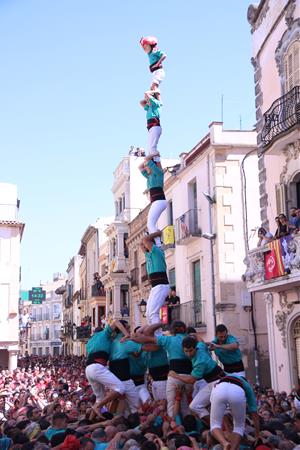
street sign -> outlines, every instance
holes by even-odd
[[[29,300],[32,301],[32,304],[41,304],[46,298],[46,291],[43,290],[42,287],[32,287],[32,290],[29,291]]]

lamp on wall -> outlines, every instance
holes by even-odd
[[[147,303],[143,298],[140,303],[138,305],[140,312],[141,313],[144,318],[145,316],[146,311]]]

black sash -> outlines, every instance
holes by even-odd
[[[244,371],[244,365],[242,360],[240,360],[240,361],[228,364],[229,363],[223,363],[225,373],[226,372],[231,373]]]
[[[160,381],[167,380],[169,369],[169,365],[163,365],[165,366],[161,366],[149,368],[149,373],[154,381]]]
[[[99,351],[90,354],[87,359],[86,366],[97,363],[106,366],[108,361],[109,357],[108,353],[104,351]]]
[[[174,359],[170,360],[170,370],[172,370],[179,374],[191,374],[192,370],[192,364],[190,360],[186,359]]]
[[[122,381],[126,381],[130,379],[131,380],[129,358],[124,358],[126,359],[119,359],[111,361],[110,362],[109,367],[111,372],[118,378]]]
[[[215,381],[219,379],[225,375],[224,371],[222,370],[220,366],[216,365],[214,369],[210,372],[207,374],[203,376],[204,380],[208,383]]]
[[[150,197],[150,201],[151,203],[156,201],[157,200],[165,200],[165,195],[163,189],[164,188],[158,187],[154,187],[149,189]]]
[[[164,285],[169,284],[168,278],[166,272],[155,272],[151,274],[150,273],[149,278],[150,282],[152,287],[163,284]]]
[[[152,127],[159,126],[160,126],[160,119],[157,117],[153,117],[155,118],[148,119],[147,122],[147,126],[148,132]]]
[[[152,72],[152,73],[156,71],[157,70],[164,68],[162,67],[164,66],[160,65],[157,67],[152,67],[157,63],[153,63],[153,64],[149,66],[150,72]]]

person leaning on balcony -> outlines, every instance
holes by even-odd
[[[277,229],[274,236],[275,240],[288,235],[292,233],[296,228],[295,226],[290,224],[285,214],[279,214],[275,219],[277,225]]]
[[[161,322],[160,321],[159,313],[162,306],[164,305],[165,299],[169,291],[169,283],[166,270],[167,269],[166,264],[164,251],[154,243],[154,238],[161,235],[161,231],[156,232],[142,238],[141,247],[145,254],[146,260],[146,270],[152,287],[150,293],[147,303],[146,314],[147,321],[149,325]]]
[[[239,344],[237,338],[229,334],[226,326],[220,323],[216,328],[216,335],[215,339],[211,342],[210,346],[210,350],[214,351],[216,355],[224,367],[225,372],[229,374],[245,377],[245,372],[244,365],[242,359],[242,354],[239,348]]]
[[[257,247],[263,246],[268,243],[273,239],[273,235],[264,228],[262,227],[261,226],[258,230],[258,235],[259,241],[258,239]]]

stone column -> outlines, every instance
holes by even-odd
[[[8,353],[8,370],[11,372],[17,368],[18,351],[16,350],[9,350]]]
[[[121,311],[120,300],[121,302],[120,295],[120,283],[115,283],[114,287],[112,288],[114,289],[113,294],[113,314],[114,318],[120,318],[121,316]]]
[[[272,388],[276,391],[278,391],[277,362],[276,354],[275,331],[274,323],[273,306],[273,294],[269,292],[264,294],[264,299],[266,304],[267,324],[268,334],[269,356],[270,366],[271,378]]]

